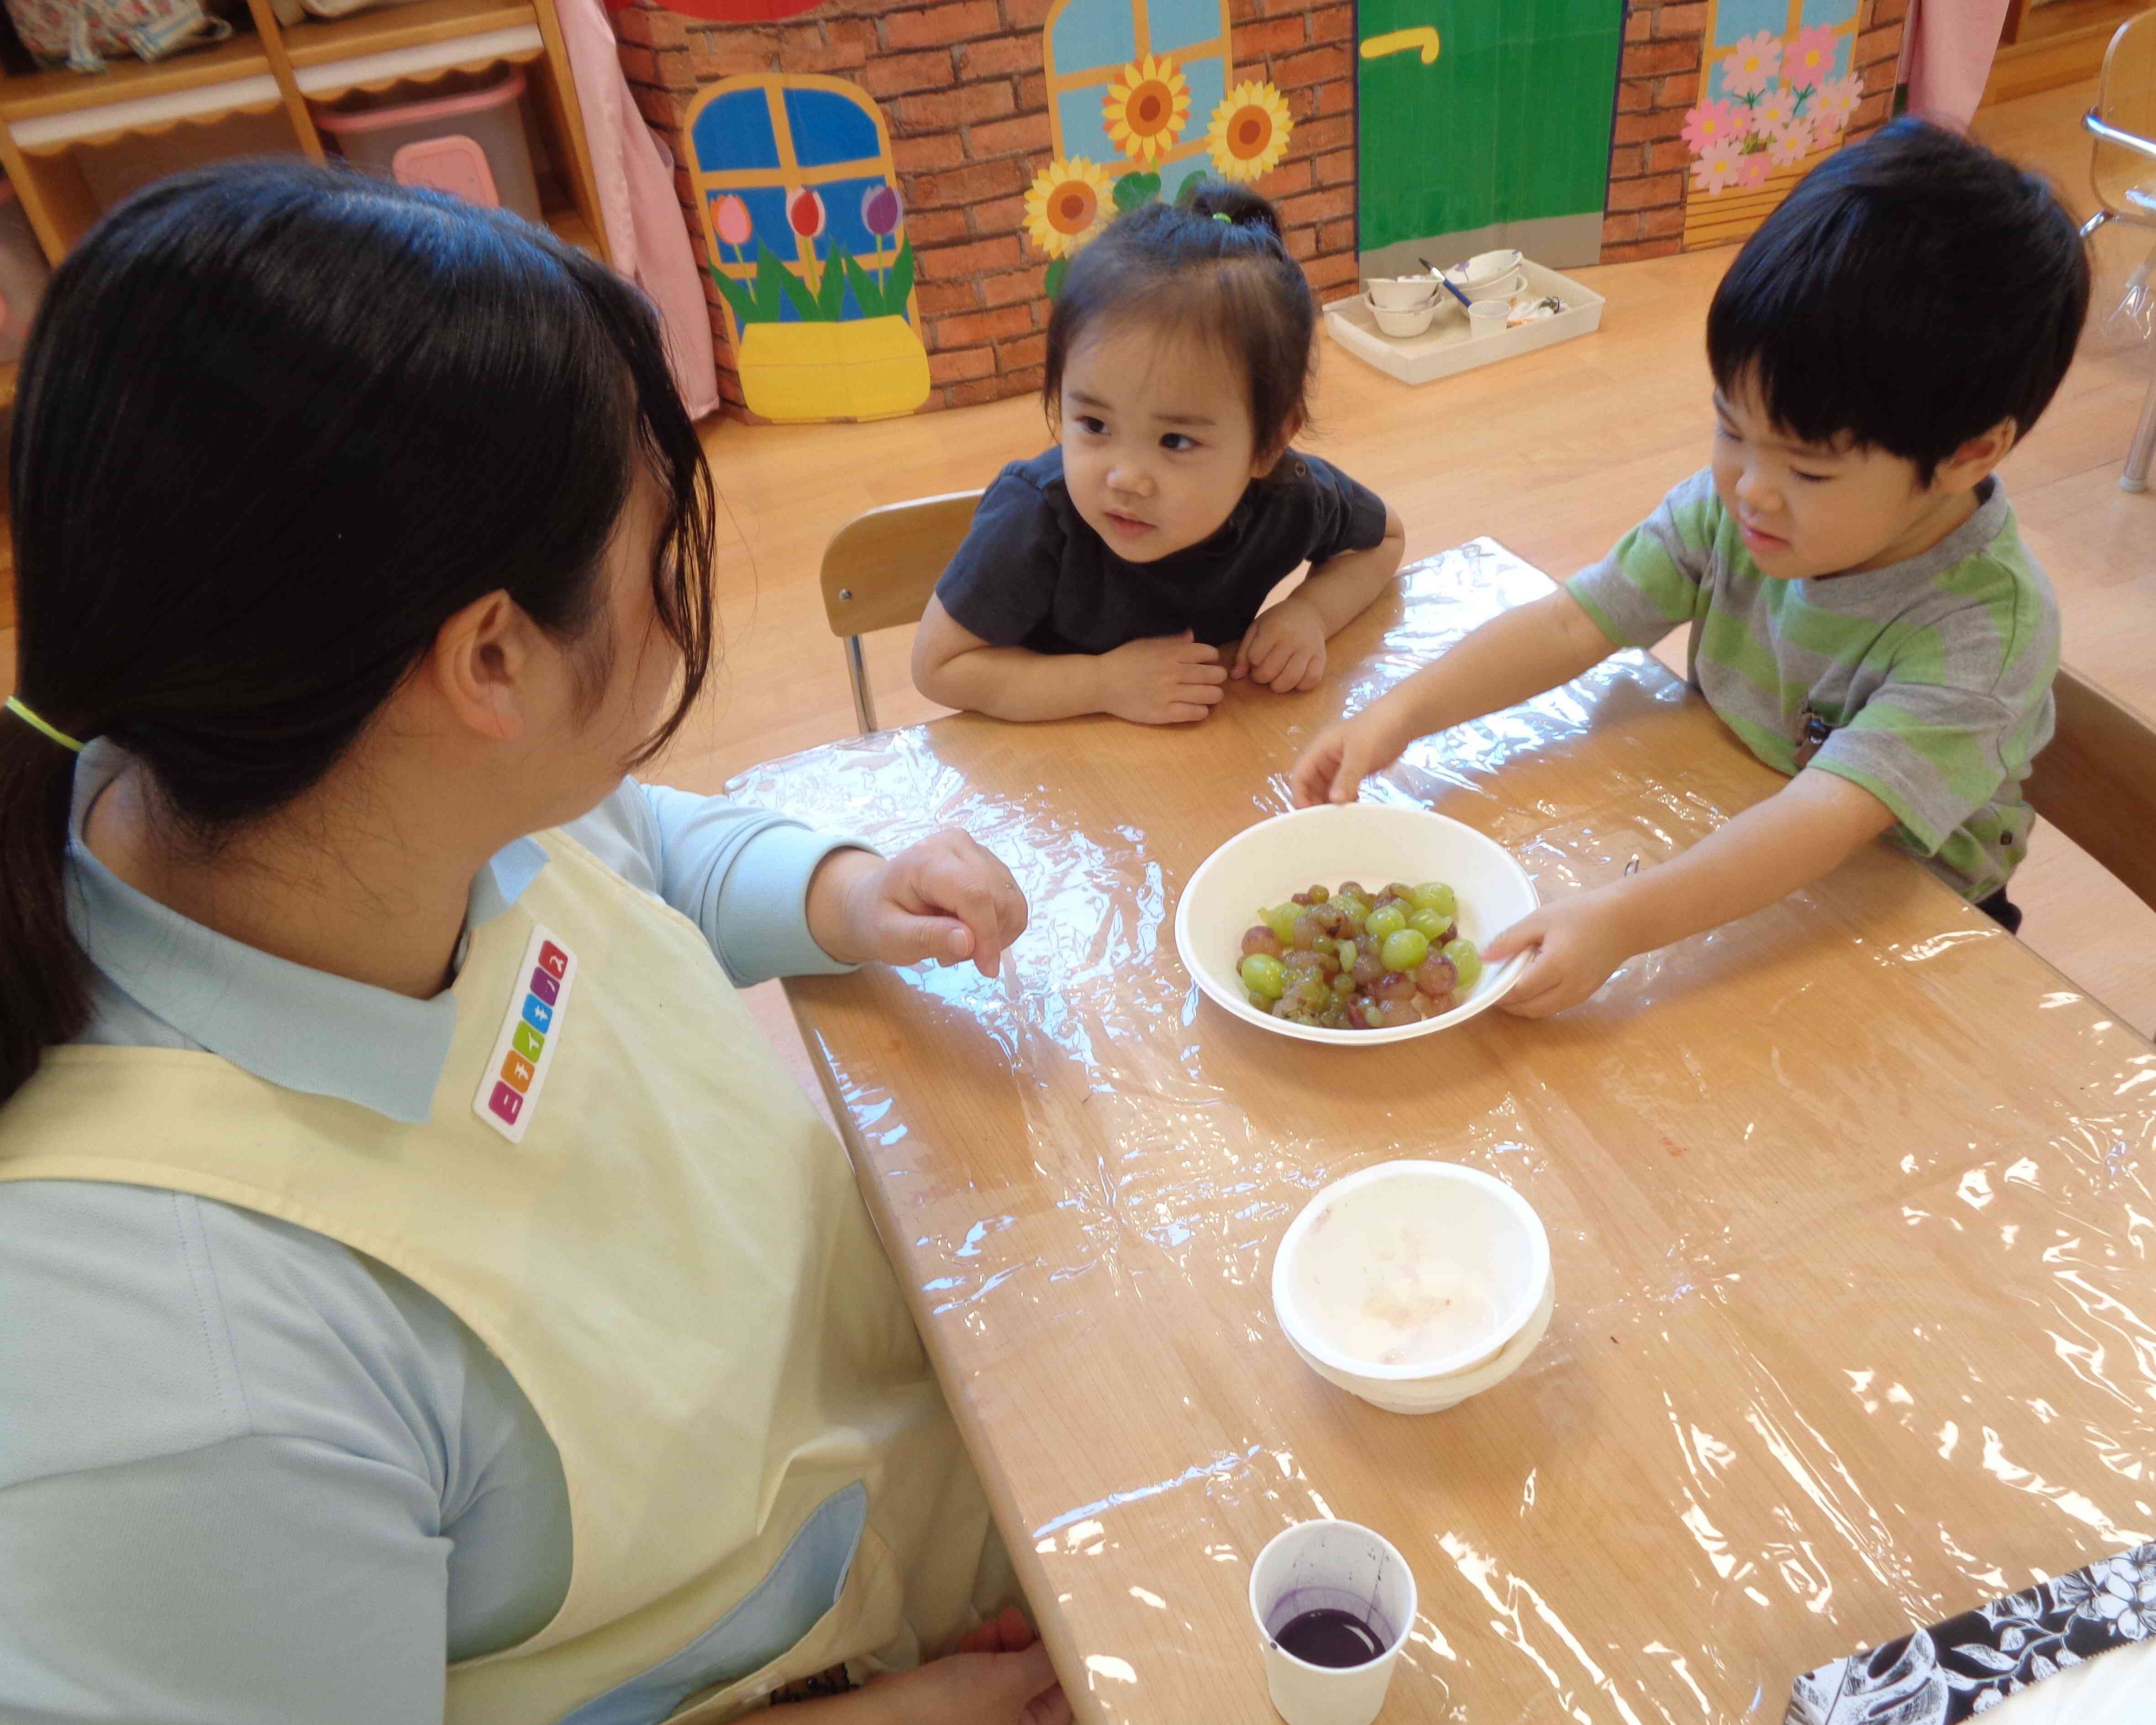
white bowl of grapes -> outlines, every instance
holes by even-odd
[[[1523,953],[1493,967],[1481,962],[1481,947],[1538,906],[1529,877],[1504,847],[1465,823],[1417,807],[1360,802],[1299,810],[1260,822],[1222,845],[1192,874],[1178,905],[1174,929],[1180,958],[1204,993],[1231,1015],[1276,1033],[1306,1041],[1361,1045],[1389,1044],[1444,1030],[1474,1016],[1502,998],[1527,961]]]

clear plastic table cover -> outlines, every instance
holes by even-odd
[[[810,751],[744,775],[731,792],[894,850],[942,825],[963,827],[1013,868],[1033,916],[997,976],[927,966],[788,985],[863,1179],[1081,1718],[1155,1722],[1270,1717],[1243,1590],[1254,1556],[1286,1524],[1331,1513],[1377,1527],[1415,1568],[1422,1610],[1382,1717],[1394,1722],[1779,1720],[1799,1672],[2149,1538],[2156,1529],[2155,1051],[1910,861],[1879,847],[1779,908],[1630,963],[1587,1006],[1540,1025],[1496,1013],[1388,1050],[1309,1047],[1238,1022],[1202,1000],[1173,951],[1178,888],[1218,843],[1288,804],[1283,773],[1318,724],[1366,703],[1498,609],[1549,591],[1542,575],[1484,540],[1411,567],[1389,601],[1337,639],[1325,687],[1294,698],[1241,687],[1199,728],[1159,732],[1102,719],[1029,728],[964,718]],[[1315,1378],[1278,1334],[1267,1292],[1273,1247],[1312,1192],[1354,1168],[1403,1155],[1455,1160],[1500,1175],[1533,1203],[1552,1236],[1558,1306],[1549,1334],[1513,1379],[1442,1415],[1382,1413]],[[1630,653],[1537,702],[1419,744],[1363,794],[1430,804],[1505,842],[1549,899],[1671,856],[1777,784],[1659,664]]]

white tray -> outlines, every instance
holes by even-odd
[[[1393,338],[1379,333],[1361,296],[1328,305],[1324,320],[1332,339],[1360,359],[1405,382],[1419,385],[1538,350],[1596,330],[1600,321],[1605,299],[1566,276],[1528,259],[1522,264],[1527,281],[1522,291],[1540,298],[1553,294],[1563,299],[1568,310],[1553,316],[1507,329],[1500,335],[1476,339],[1469,334],[1466,308],[1443,290],[1438,315],[1426,331],[1414,337]]]

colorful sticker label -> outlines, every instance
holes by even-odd
[[[557,1022],[566,1006],[578,965],[574,956],[545,928],[535,928],[526,949],[490,1060],[481,1077],[474,1103],[475,1113],[511,1143],[521,1143],[536,1104],[560,1033]]]

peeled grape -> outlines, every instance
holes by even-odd
[[[1406,1001],[1415,992],[1414,982],[1411,975],[1403,971],[1388,972],[1373,985],[1369,991],[1376,999],[1389,1001]]]
[[[1337,906],[1327,903],[1318,907],[1312,913],[1312,919],[1322,934],[1328,935],[1337,934],[1342,923],[1341,914]]]
[[[1243,937],[1240,952],[1245,955],[1260,955],[1278,958],[1282,950],[1281,940],[1270,929],[1262,925],[1256,925],[1247,930]]]
[[[1339,911],[1339,928],[1351,934],[1358,934],[1363,933],[1371,907],[1361,898],[1342,893],[1335,902]]]
[[[1430,943],[1424,934],[1411,928],[1404,928],[1386,937],[1381,950],[1381,960],[1387,970],[1398,973],[1411,971],[1421,964],[1427,955]]]
[[[1261,954],[1245,956],[1238,968],[1241,979],[1252,995],[1269,1002],[1279,1000],[1285,991],[1286,980],[1282,964],[1278,958]]]
[[[1359,985],[1367,987],[1375,983],[1384,972],[1382,960],[1375,952],[1366,951],[1359,954],[1351,972],[1354,980]]]
[[[1308,889],[1308,901],[1313,904],[1322,905],[1327,902],[1331,895],[1328,889],[1323,884],[1315,884]]]
[[[1443,950],[1444,956],[1452,964],[1457,976],[1457,990],[1464,992],[1473,987],[1481,974],[1482,964],[1477,948],[1464,939],[1456,939],[1445,945]]]
[[[1440,1001],[1419,990],[1413,997],[1409,1004],[1415,1017],[1419,1020],[1439,1016],[1446,1009]]]
[[[1366,890],[1358,881],[1352,880],[1343,882],[1338,891],[1340,895],[1346,896],[1365,897]]]
[[[1282,903],[1260,911],[1260,920],[1284,943],[1290,939],[1295,921],[1301,912],[1291,903]]]
[[[1442,999],[1454,994],[1457,985],[1457,976],[1451,962],[1440,952],[1433,952],[1426,957],[1415,973],[1418,989],[1434,998]]]
[[[1332,990],[1324,980],[1313,975],[1296,984],[1283,998],[1314,1012],[1331,1004],[1333,998]]]
[[[1336,998],[1342,1000],[1354,992],[1359,985],[1351,972],[1342,970],[1332,979],[1331,988]]]
[[[1453,888],[1448,885],[1435,883],[1427,883],[1414,888],[1409,896],[1413,905],[1418,910],[1426,909],[1433,911],[1449,922],[1457,914],[1456,898]]]
[[[1343,968],[1336,949],[1330,942],[1322,942],[1315,951],[1319,971],[1327,980],[1340,973]]]
[[[1360,954],[1356,942],[1350,939],[1342,939],[1337,943],[1337,954],[1342,968],[1351,968]]]
[[[1291,981],[1317,974],[1322,966],[1319,955],[1314,950],[1292,950],[1283,955],[1281,960],[1284,970]]]
[[[1408,927],[1423,935],[1429,943],[1440,946],[1449,936],[1451,926],[1450,919],[1435,910],[1420,909],[1412,911],[1408,919]]]
[[[1313,916],[1306,913],[1296,917],[1291,925],[1290,938],[1294,947],[1299,950],[1308,951],[1314,947],[1319,934],[1317,924]]]

